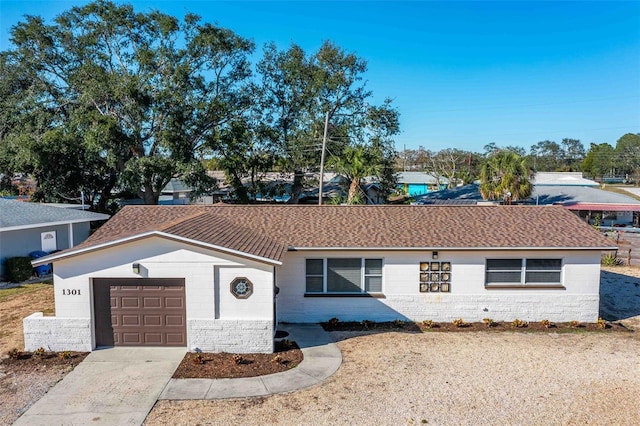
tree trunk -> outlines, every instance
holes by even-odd
[[[304,173],[299,170],[294,170],[294,178],[291,190],[291,197],[288,203],[291,204],[299,204],[299,199],[303,189],[303,183]],[[318,196],[322,196],[321,194]]]
[[[151,183],[145,183],[144,185],[144,189],[141,193],[140,195],[143,201],[143,204],[148,205],[156,205],[158,204],[159,196],[155,192]]]
[[[354,204],[354,200],[358,194],[358,192],[360,188],[359,179],[355,178],[351,181],[348,194],[347,203],[348,205]]]

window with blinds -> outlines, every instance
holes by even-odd
[[[323,259],[306,259],[306,293],[382,293],[383,259],[349,258],[325,258]]]

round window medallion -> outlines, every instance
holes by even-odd
[[[246,299],[252,295],[253,291],[253,283],[246,278],[242,277],[239,277],[234,279],[231,283],[230,288],[231,292],[236,298],[241,299]]]

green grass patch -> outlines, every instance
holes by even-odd
[[[52,288],[52,283],[38,283],[22,285],[15,287],[4,289],[0,289],[0,303],[16,296],[35,292],[40,290],[44,288]]]

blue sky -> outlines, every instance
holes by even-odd
[[[640,133],[640,1],[572,2],[535,1],[469,2],[412,1],[408,2],[361,1],[355,2],[270,1],[250,2],[187,1],[151,1],[129,1],[140,11],[159,10],[182,18],[186,11],[198,14],[206,21],[214,22],[254,41],[259,52],[264,43],[272,40],[283,49],[294,41],[309,52],[315,51],[326,38],[367,60],[369,69],[365,77],[377,103],[389,96],[400,111],[402,132],[396,139],[396,147],[414,149],[421,145],[428,149],[437,150],[452,147],[482,152],[484,145],[494,141],[498,146],[516,145],[526,148],[544,139],[560,142],[565,137],[580,139],[587,149],[591,142],[614,144],[625,133]],[[39,15],[48,20],[73,6],[87,1],[28,1],[0,0],[0,50],[9,48],[9,30],[27,14]]]

